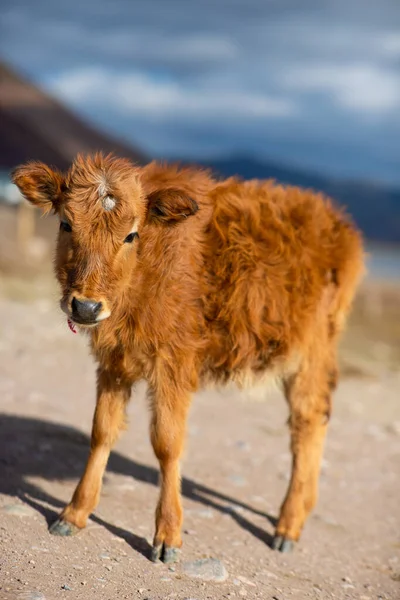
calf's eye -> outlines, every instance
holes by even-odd
[[[132,243],[135,238],[135,237],[139,237],[137,232],[132,232],[125,238],[124,243]]]
[[[60,224],[60,230],[67,232],[71,232],[72,230],[72,228],[70,224],[66,221],[61,221]]]

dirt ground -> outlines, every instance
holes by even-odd
[[[85,463],[94,401],[94,367],[82,335],[73,336],[57,306],[57,296],[46,286],[29,295],[17,282],[4,283],[0,291],[0,571],[0,600],[51,600],[60,598],[89,600],[158,599],[194,600],[230,598],[295,599],[400,599],[400,375],[390,343],[377,340],[374,347],[361,336],[356,322],[357,340],[352,339],[343,351],[353,358],[336,394],[320,482],[320,500],[293,555],[279,554],[270,549],[273,526],[287,486],[290,464],[286,406],[281,395],[273,390],[202,392],[194,398],[183,465],[184,545],[180,562],[174,567],[151,563],[148,557],[153,531],[153,514],[157,498],[157,467],[148,438],[148,414],[142,385],[137,388],[129,409],[130,427],[118,443],[110,461],[99,506],[87,529],[72,539],[49,536],[47,528],[72,493]],[[222,563],[227,571],[220,582],[192,578],[184,562],[211,557]]]

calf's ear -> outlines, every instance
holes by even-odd
[[[178,189],[168,189],[166,190],[158,190],[151,193],[148,197],[148,219],[154,222],[162,222],[166,224],[170,224],[177,223],[196,213],[199,209],[198,205],[194,199],[193,199],[183,191]]]
[[[18,187],[24,197],[34,205],[42,209],[45,214],[53,210],[56,212],[60,199],[63,187],[65,182],[64,177],[60,172],[53,170],[42,162],[30,162],[19,166],[12,172],[11,179]]]

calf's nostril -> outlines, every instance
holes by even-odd
[[[98,302],[94,303],[94,308],[93,306],[94,313],[97,317],[100,312],[102,308],[102,304],[101,302]]]
[[[71,302],[72,314],[84,321],[94,321],[99,314],[101,310],[102,306],[102,302],[97,302],[93,300],[79,300],[78,298],[74,297]]]

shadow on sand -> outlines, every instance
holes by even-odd
[[[36,419],[11,415],[0,415],[0,493],[20,498],[45,517],[48,524],[52,523],[63,506],[62,502],[28,481],[28,477],[39,477],[49,480],[78,480],[83,472],[88,452],[90,440],[86,435],[74,428]],[[240,507],[265,518],[275,527],[276,519],[246,504],[189,479],[183,478],[182,483],[182,495],[203,505],[228,514],[244,529],[269,546],[272,542],[272,536],[268,533],[252,523],[236,510],[232,510],[232,506]],[[152,467],[138,463],[116,452],[112,452],[108,464],[107,471],[131,477],[136,480],[158,486],[158,471]],[[150,547],[145,539],[92,515],[92,520],[103,526],[113,534],[125,540],[134,549],[148,558],[150,554]],[[42,506],[41,501],[51,505],[55,510]]]

